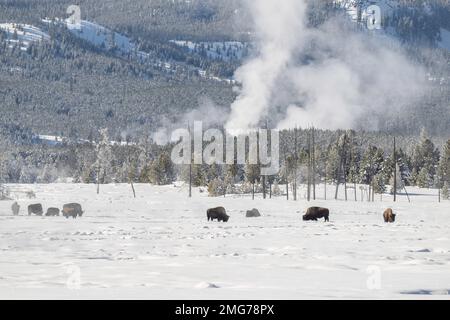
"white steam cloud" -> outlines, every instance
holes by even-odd
[[[258,45],[258,54],[236,71],[235,78],[242,84],[238,97],[231,107],[231,113],[225,126],[228,131],[245,130],[258,126],[262,121],[269,119],[278,124],[278,129],[291,128],[296,126],[305,127],[311,125],[326,129],[353,128],[360,119],[373,119],[378,115],[397,110],[413,102],[423,92],[425,71],[412,64],[393,40],[379,32],[358,32],[354,24],[350,25],[341,19],[334,19],[317,28],[307,27],[306,0],[245,0],[252,14]],[[372,126],[376,127],[376,123],[369,121]]]

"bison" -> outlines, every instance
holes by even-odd
[[[387,223],[391,223],[395,222],[395,220],[396,214],[394,214],[392,209],[390,208],[389,208],[385,210],[383,214],[384,222]]]
[[[46,214],[44,215],[49,216],[59,216],[60,214],[60,210],[57,208],[56,208],[50,207],[52,208],[48,208]]]
[[[246,212],[246,217],[260,217],[261,215],[259,211],[258,210],[258,209],[253,208],[255,209],[249,210]]]
[[[207,210],[207,215],[208,221],[213,221],[216,219],[220,222],[228,222],[229,218],[229,217],[226,213],[226,212],[225,208],[221,207],[216,207],[218,208],[212,208]]]
[[[329,209],[325,208],[315,207],[311,207],[307,209],[307,211],[305,215],[303,215],[303,220],[305,221],[309,221],[311,220],[316,221],[321,218],[324,218],[325,221],[329,221]]]
[[[34,214],[40,216],[44,215],[43,214],[43,208],[41,204],[32,204],[28,206],[28,215]]]
[[[14,202],[11,207],[12,211],[14,216],[17,216],[19,214],[20,206],[17,202]]]
[[[67,218],[71,217],[75,219],[78,215],[79,216],[81,217],[83,214],[82,208],[80,204],[76,203],[71,203],[69,204],[64,204],[62,212],[63,212],[63,216]]]

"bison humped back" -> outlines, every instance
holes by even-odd
[[[309,208],[308,208],[306,213],[307,214],[303,215],[303,220],[306,221],[316,221],[319,219],[324,218],[324,221],[329,221],[329,209],[325,208],[317,207],[311,207]]]
[[[229,218],[229,217],[226,213],[226,212],[225,208],[221,207],[216,207],[218,208],[212,208],[207,210],[207,217],[208,221],[212,221],[217,220],[220,222],[228,222]]]

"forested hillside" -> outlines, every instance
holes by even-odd
[[[136,45],[136,49],[148,54],[150,59],[141,60],[132,55],[121,54],[113,47],[97,46],[81,38],[61,24],[44,22],[57,18],[67,18],[66,9],[73,2],[68,0],[0,0],[0,24],[8,24],[9,29],[0,29],[0,134],[9,172],[5,181],[36,181],[37,174],[46,167],[66,170],[80,179],[87,169],[80,168],[92,163],[92,159],[63,165],[79,141],[96,141],[100,139],[99,129],[108,128],[110,140],[138,143],[145,137],[149,137],[166,122],[177,123],[183,120],[185,114],[197,108],[206,98],[218,112],[207,115],[212,118],[223,117],[236,97],[235,83],[219,79],[232,79],[235,71],[252,53],[254,36],[246,7],[238,0],[159,1],[83,0],[77,2],[81,9],[81,18],[105,27],[126,37]],[[376,119],[378,129],[409,137],[417,136],[423,127],[438,140],[441,147],[450,134],[450,53],[437,45],[441,38],[440,30],[449,28],[449,1],[398,1],[398,7],[391,8],[384,22],[386,29],[399,40],[413,62],[426,66],[427,73],[423,75],[430,87],[423,99],[395,115],[382,113],[368,116],[371,120]],[[318,26],[331,17],[345,19],[347,14],[337,1],[312,1],[308,13],[310,27]],[[32,26],[49,37],[37,37],[25,46],[19,38],[24,25]],[[35,136],[43,134],[65,137],[67,143],[54,147],[43,145]],[[23,178],[21,172],[11,173],[12,168],[22,162],[35,173],[34,178]],[[366,123],[362,122],[356,129],[364,129]]]

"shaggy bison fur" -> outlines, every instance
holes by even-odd
[[[82,208],[80,204],[76,203],[72,203],[68,204],[65,204],[63,207],[63,216],[67,218],[71,217],[75,219],[78,215],[79,216],[81,217],[83,214]]]
[[[396,214],[394,214],[392,209],[390,208],[389,208],[385,210],[383,214],[384,222],[388,223],[392,223],[395,222]]]
[[[28,215],[34,214],[40,216],[44,215],[43,214],[43,208],[41,204],[32,204],[28,206]]]
[[[207,215],[208,221],[212,221],[217,220],[220,222],[226,222],[229,220],[229,216],[226,213],[226,212],[225,208],[221,207],[216,207],[218,208],[212,208],[207,210]]]
[[[61,211],[57,208],[48,208],[46,214],[44,215],[49,216],[59,216],[60,212]]]
[[[309,207],[305,215],[303,215],[303,219],[304,221],[308,221],[313,220],[311,221],[316,221],[321,218],[324,218],[325,221],[329,221],[329,209],[325,208],[315,207]]]

